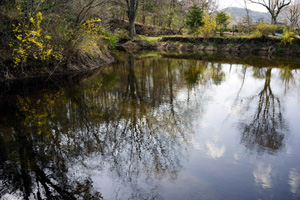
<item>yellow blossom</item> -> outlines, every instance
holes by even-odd
[[[16,35],[17,39],[21,41],[22,39],[22,35],[17,35],[17,37]]]

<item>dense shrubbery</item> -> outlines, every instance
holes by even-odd
[[[217,24],[215,18],[212,16],[206,11],[204,11],[203,21],[204,25],[199,30],[199,34],[205,38],[206,40],[209,36],[210,38],[211,33],[216,30],[217,26]]]
[[[94,13],[87,11],[85,6],[75,7],[81,2],[71,1],[47,1],[33,0],[31,1],[23,0],[17,1],[2,1],[0,8],[0,24],[2,25],[0,29],[0,36],[5,36],[5,40],[0,41],[3,49],[9,43],[11,53],[7,54],[5,60],[12,60],[13,65],[25,67],[30,64],[39,65],[56,65],[60,63],[64,63],[77,62],[79,59],[82,63],[89,64],[85,58],[94,59],[103,59],[105,52],[110,48],[115,48],[117,39],[115,35],[103,29],[101,21]],[[84,59],[83,54],[88,54]]]
[[[277,26],[276,31],[275,29],[275,33],[282,34],[283,34],[285,27],[283,26]]]
[[[285,45],[289,43],[290,44],[292,44],[293,40],[294,40],[295,34],[292,30],[291,32],[289,27],[286,27],[283,32],[283,36],[281,42],[284,46]]]
[[[268,24],[264,22],[258,24],[255,26],[255,30],[252,34],[252,37],[257,38],[264,37],[268,37],[269,35],[273,35],[275,32],[277,28],[277,26],[275,25]]]
[[[129,31],[125,29],[120,29],[119,31],[118,29],[117,36],[119,40],[129,40],[130,39],[129,35]]]

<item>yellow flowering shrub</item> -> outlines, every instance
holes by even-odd
[[[81,37],[84,36],[84,37],[83,41],[79,44],[79,48],[88,54],[92,56],[94,56],[94,52],[97,48],[98,51],[97,44],[97,36],[100,36],[103,30],[102,29],[100,24],[101,20],[99,19],[92,19],[87,21],[81,25],[80,31],[80,35]]]
[[[295,35],[296,34],[292,31],[290,31],[290,30],[287,26],[284,30],[282,37],[281,44],[286,45],[288,42],[291,46],[292,45]]]
[[[59,61],[63,59],[62,53],[63,49],[62,47],[52,46],[50,43],[52,37],[43,33],[43,29],[41,27],[41,23],[43,19],[41,12],[38,12],[34,18],[32,16],[30,19],[30,24],[23,25],[19,24],[17,26],[13,24],[13,31],[17,40],[17,44],[13,51],[14,66],[17,66],[21,64],[26,62],[29,56],[32,56],[34,59],[44,61],[53,58]],[[10,46],[13,46],[12,42]]]
[[[217,24],[215,19],[216,18],[212,16],[205,10],[203,14],[203,23],[204,23],[203,27],[200,27],[198,33],[205,38],[208,38],[210,35],[212,31],[216,30],[217,26]]]
[[[101,25],[101,19],[97,18],[93,18],[93,19],[88,20],[83,23],[78,30],[78,32],[76,32],[72,29],[70,29],[69,34],[70,36],[74,35],[77,37],[73,37],[72,43],[81,53],[86,54],[91,57],[98,56],[100,56],[103,49],[105,49],[104,41],[109,40],[111,39],[106,35],[104,30]]]
[[[254,38],[268,37],[269,35],[273,35],[275,32],[277,28],[277,26],[276,25],[268,24],[264,22],[262,22],[260,23],[255,26],[255,30],[252,34],[251,36]]]

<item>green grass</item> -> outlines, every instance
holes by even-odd
[[[146,58],[151,57],[155,57],[159,56],[159,53],[155,51],[153,52],[151,52],[145,53],[139,56],[139,58]]]
[[[150,45],[158,45],[158,41],[163,37],[150,37],[142,35],[139,35],[137,36],[138,38],[139,39]]]

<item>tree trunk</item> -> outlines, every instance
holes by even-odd
[[[143,0],[143,10],[142,23],[145,25],[146,18],[145,13],[145,0]]]
[[[135,18],[129,18],[129,34],[130,38],[132,38],[136,35],[135,22]]]
[[[271,23],[272,25],[276,25],[277,21],[275,16],[271,16]]]
[[[135,21],[136,15],[138,10],[139,0],[126,0],[127,4],[127,11],[129,22],[129,34],[130,38],[133,38],[134,37],[136,33],[135,26]]]

